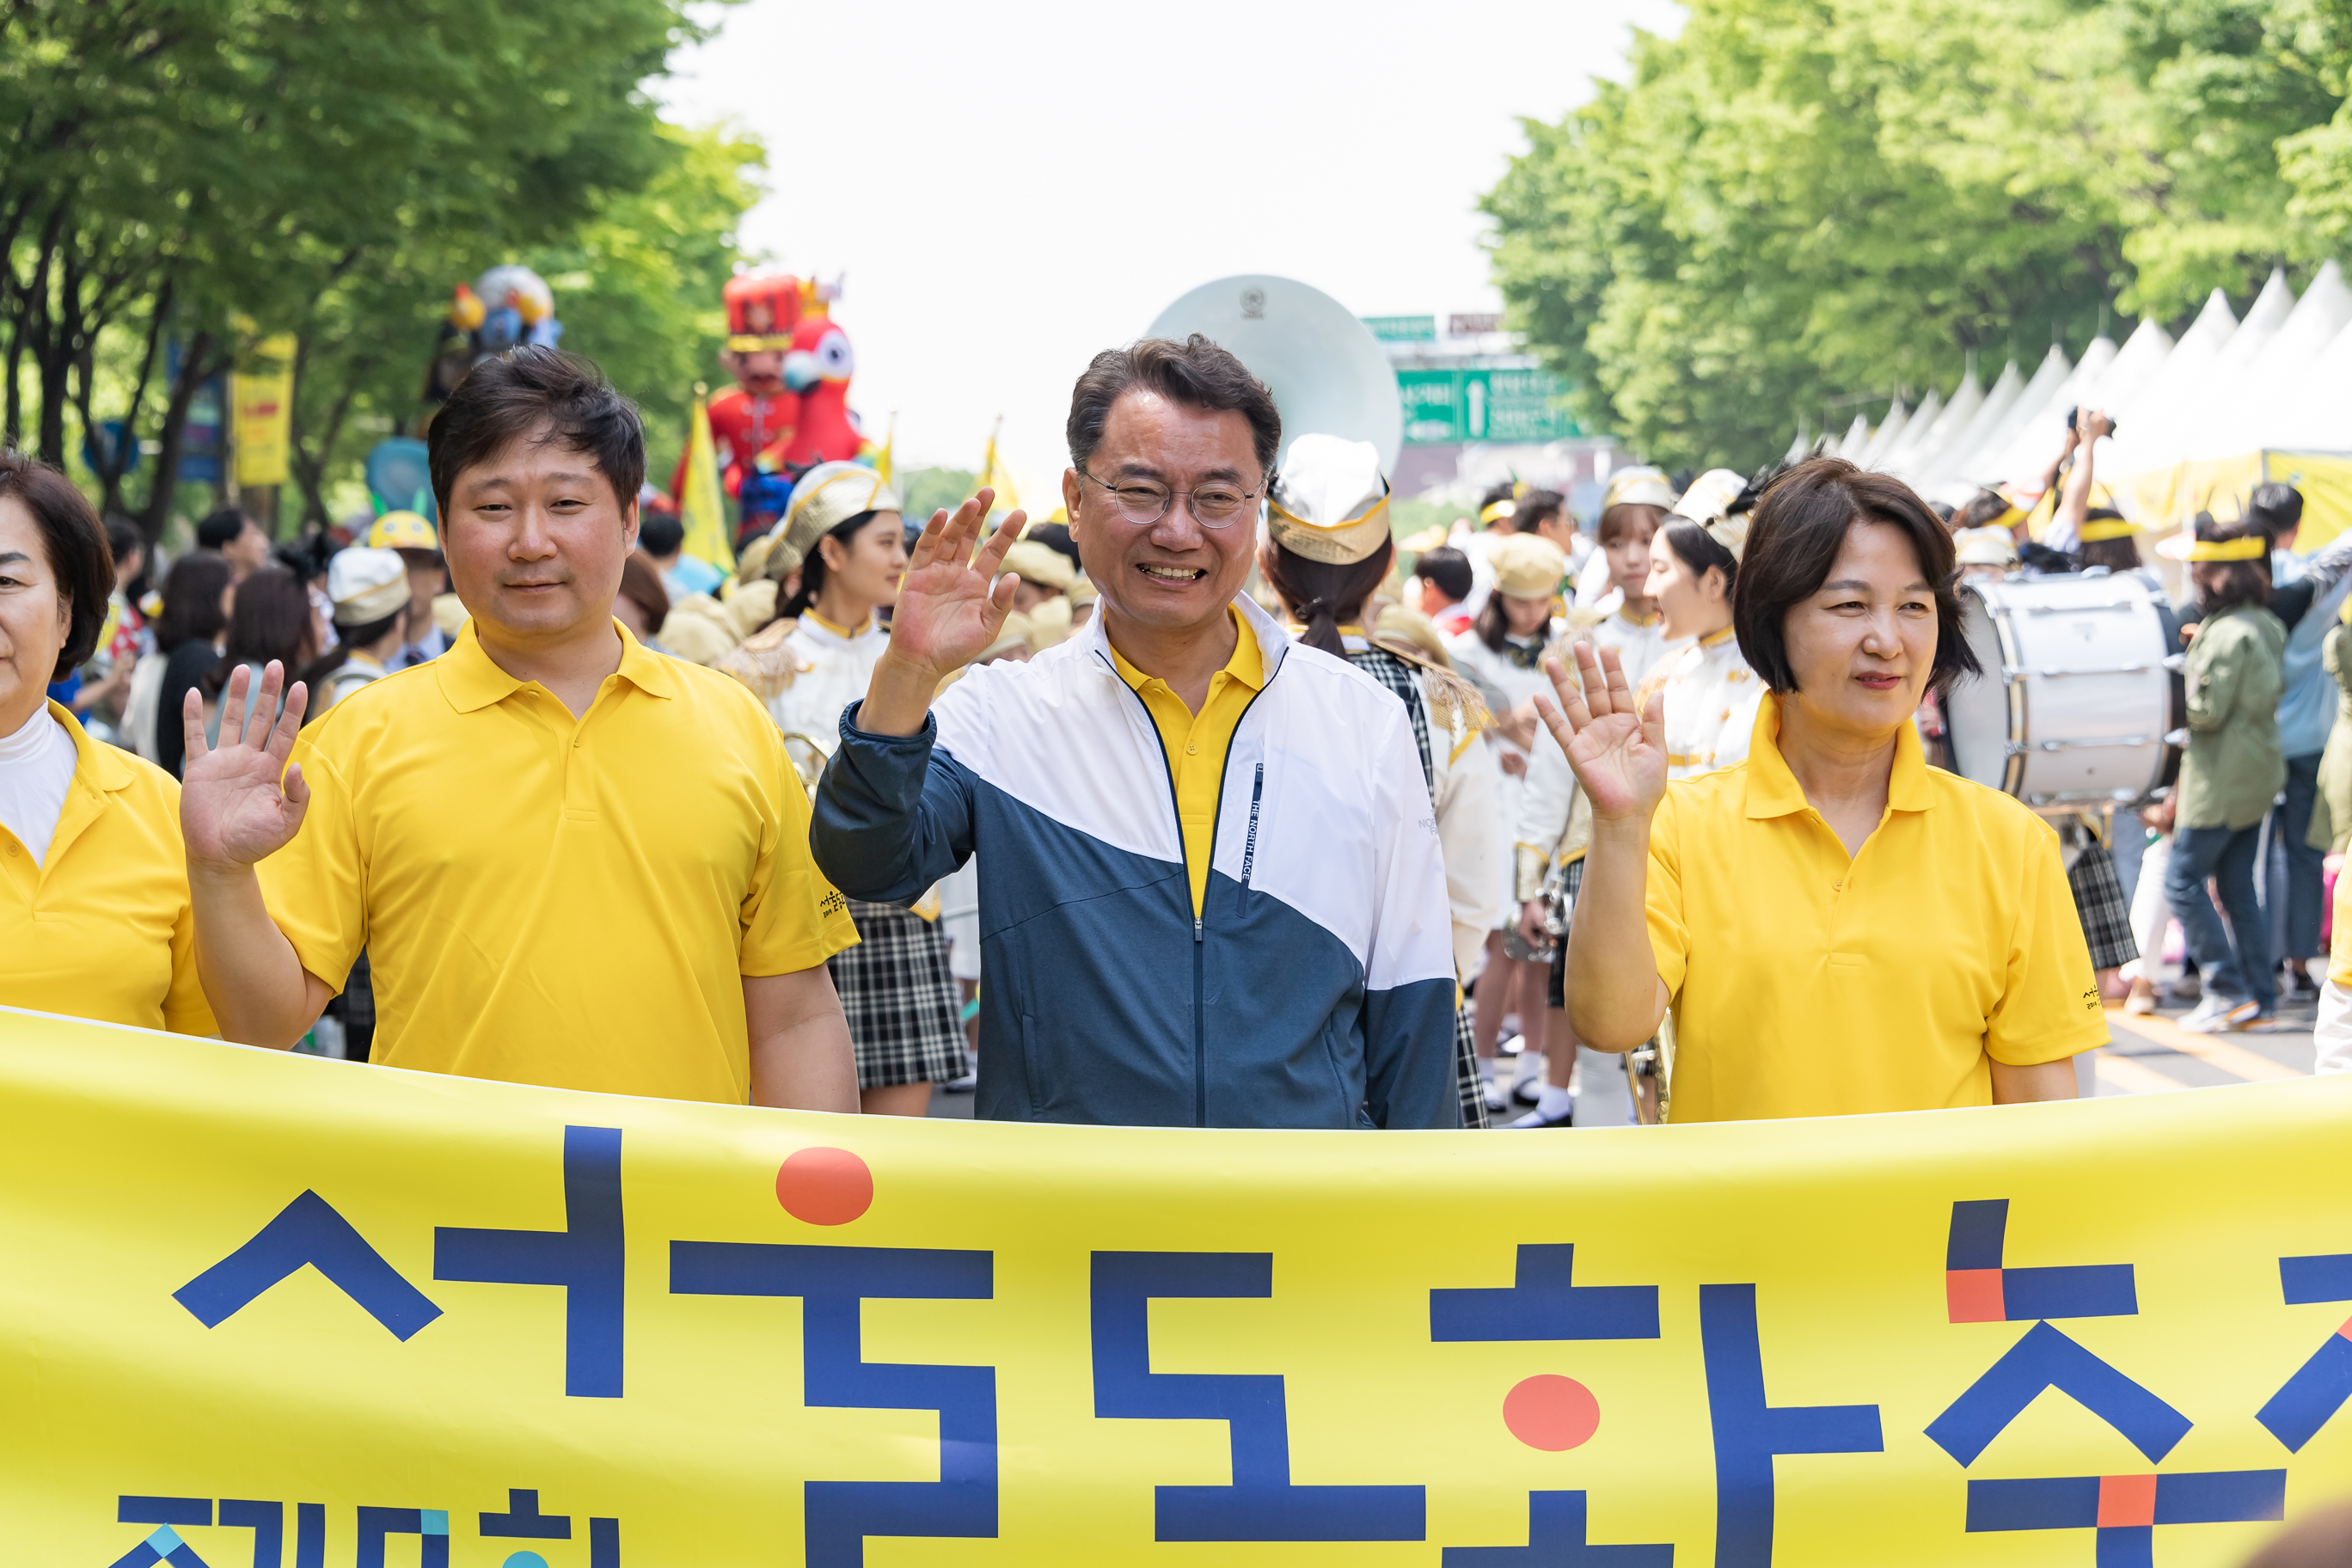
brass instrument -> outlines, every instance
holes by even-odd
[[[814,792],[829,760],[829,753],[815,738],[799,731],[785,731],[782,736],[783,743],[805,791]]]

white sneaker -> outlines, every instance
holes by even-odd
[[[2260,1016],[2260,1005],[2250,999],[2234,1003],[2218,994],[2208,994],[2191,1013],[2180,1019],[2179,1026],[2188,1033],[2205,1034],[2234,1032]]]
[[[1492,1112],[1501,1112],[1508,1108],[1510,1101],[1509,1089],[1491,1078],[1482,1084],[1482,1095],[1487,1109]]]

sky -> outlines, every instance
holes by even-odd
[[[896,408],[898,465],[978,468],[992,422],[1003,416],[1003,457],[1026,501],[1056,506],[1070,386],[1093,353],[1139,336],[1165,306],[1198,285],[1241,272],[1274,272],[1314,284],[1361,316],[1496,310],[1476,201],[1525,146],[1521,117],[1552,121],[1590,96],[1594,75],[1622,77],[1630,26],[1672,34],[1682,16],[1671,0],[1458,0],[1445,7],[1379,0],[1341,6],[1293,0],[1192,0],[1187,5],[945,4],[936,0],[864,0],[856,5],[753,0],[702,14],[720,26],[714,41],[681,54],[662,90],[671,118],[694,125],[729,119],[761,133],[771,151],[770,192],[742,226],[745,247],[803,276],[845,279],[835,312],[856,354],[850,399],[877,442]]]

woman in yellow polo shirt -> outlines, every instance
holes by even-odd
[[[217,1032],[196,975],[189,893],[178,826],[178,784],[153,763],[90,740],[67,709],[47,699],[47,687],[87,660],[95,646],[115,576],[102,528],[86,500],[55,468],[0,451],[0,1005],[207,1036]]]
[[[1931,511],[1901,482],[1835,458],[1814,458],[1779,476],[1759,500],[1734,595],[1734,622],[1743,654],[1768,686],[1745,763],[1671,785],[1660,701],[1639,710],[1614,657],[1578,648],[1581,686],[1550,665],[1559,707],[1539,703],[1592,804],[1593,831],[1566,961],[1572,1026],[1594,1049],[1628,1050],[1647,1038],[1671,1007],[1676,1036],[1671,1118],[1683,1121],[1895,1111],[2074,1097],[2074,1055],[2106,1042],[2103,1012],[2054,833],[2016,799],[1927,766],[1911,718],[1925,692],[1978,672],[1960,631],[1951,541]]]

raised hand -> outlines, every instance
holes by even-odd
[[[1003,556],[1025,527],[1026,512],[1016,510],[974,551],[994,495],[984,488],[950,515],[943,510],[934,513],[916,543],[892,613],[889,653],[937,680],[952,673],[986,650],[998,637],[1013,603],[1013,580],[999,582]]]
[[[284,668],[273,659],[264,669],[258,700],[247,713],[250,670],[241,666],[233,672],[221,700],[222,745],[208,748],[204,731],[200,693],[192,689],[184,701],[186,763],[181,795],[182,827],[187,858],[193,869],[234,869],[250,867],[292,840],[300,826],[310,795],[299,768],[287,765],[307,702],[307,689],[298,681],[287,695],[282,715],[277,699],[284,679]],[[233,732],[232,720],[243,719]]]
[[[1564,751],[1598,821],[1645,819],[1654,814],[1665,791],[1667,763],[1663,730],[1663,693],[1654,694],[1646,709],[1638,710],[1616,650],[1575,644],[1578,675],[1572,680],[1556,658],[1544,659],[1544,670],[1558,697],[1557,705],[1538,694],[1535,700],[1548,729]]]

